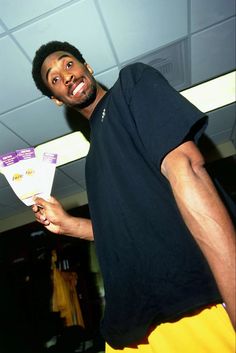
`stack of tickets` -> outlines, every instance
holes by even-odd
[[[0,168],[2,173],[3,173],[11,187],[17,196],[25,205],[30,206],[34,204],[34,198],[37,196],[47,199],[50,197],[52,187],[55,173],[57,158],[57,154],[45,152],[40,160],[36,157],[34,147],[29,148],[21,149],[1,155],[0,156]]]

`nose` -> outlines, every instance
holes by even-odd
[[[64,81],[65,85],[69,85],[68,84],[73,81],[74,77],[73,75],[69,74],[65,74],[64,77]]]

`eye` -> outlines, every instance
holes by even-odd
[[[72,68],[73,63],[74,62],[70,61],[66,64],[66,68],[69,69],[71,66]]]
[[[56,77],[52,78],[52,84],[54,85],[59,81],[59,77],[57,75]]]

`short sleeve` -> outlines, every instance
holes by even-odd
[[[144,64],[139,63],[133,65],[128,79],[129,85],[127,89],[128,95],[128,102],[132,116],[134,120],[141,140],[154,162],[160,164],[165,155],[189,138],[193,140],[197,143],[199,138],[206,128],[207,123],[207,119],[205,115],[171,86],[161,73],[149,66]],[[130,83],[132,80],[132,86]]]

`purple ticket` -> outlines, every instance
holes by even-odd
[[[45,152],[43,154],[43,161],[46,162],[53,164],[56,164],[57,162],[57,154],[53,153]]]
[[[24,160],[28,159],[35,158],[35,152],[33,147],[30,147],[28,148],[16,150],[16,154],[17,154],[19,160]]]
[[[1,162],[2,160],[2,166],[4,167],[8,167],[6,166],[12,165],[19,162],[19,160],[17,156],[16,152],[11,152],[1,155],[0,156]]]

